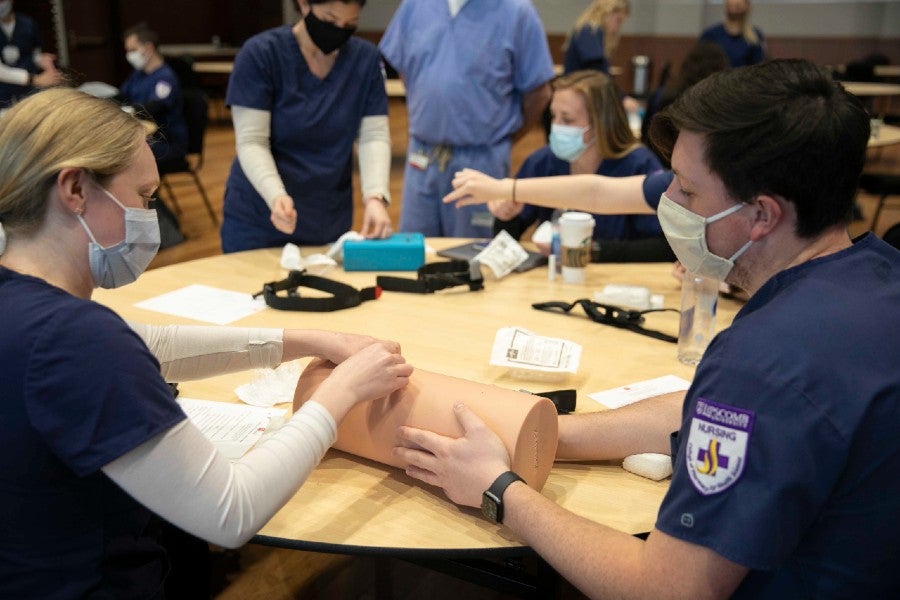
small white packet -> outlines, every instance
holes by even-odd
[[[343,261],[343,245],[345,240],[361,240],[366,239],[360,233],[353,231],[348,231],[340,236],[329,248],[326,253],[328,257],[336,261],[341,262]]]
[[[472,259],[479,263],[489,267],[497,279],[503,278],[528,259],[528,253],[507,231],[501,231],[487,246]]]
[[[332,258],[324,254],[319,253],[313,254],[303,257],[299,247],[291,243],[287,243],[283,249],[280,263],[281,267],[287,270],[295,270],[306,271],[312,274],[320,275],[337,266],[337,262]]]
[[[258,369],[256,378],[252,381],[236,388],[235,392],[239,399],[248,404],[260,407],[270,407],[274,405],[293,401],[295,391],[300,375],[300,369],[298,361],[292,361],[281,365],[276,369]]]
[[[491,365],[508,367],[512,375],[530,379],[549,380],[560,379],[571,373],[576,373],[579,365],[582,347],[578,344],[568,340],[541,336],[520,327],[506,327],[498,330],[495,338],[490,361]]]
[[[288,270],[299,270],[303,269],[301,252],[299,247],[292,243],[288,243],[283,247],[280,263],[281,267]]]
[[[534,231],[531,238],[533,243],[540,245],[550,246],[552,242],[553,232],[553,224],[549,221],[543,221]]]
[[[672,461],[669,455],[654,453],[643,453],[626,457],[623,462],[623,468],[628,471],[637,475],[657,481],[664,479],[672,474]]]

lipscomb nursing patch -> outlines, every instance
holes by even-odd
[[[755,417],[754,412],[698,398],[694,410],[687,445],[686,459],[688,471],[694,487],[703,495],[711,495],[724,491],[737,482],[743,473],[746,462],[748,444]]]

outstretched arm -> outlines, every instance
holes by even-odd
[[[444,203],[456,202],[458,206],[496,202],[508,202],[523,203],[554,208],[578,209],[595,214],[655,214],[654,209],[644,200],[643,185],[645,175],[625,177],[609,177],[598,175],[576,175],[515,179],[509,178],[497,179],[473,169],[465,169],[456,173],[453,180],[454,190],[444,197]]]

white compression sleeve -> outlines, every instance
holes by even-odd
[[[0,62],[0,82],[22,85],[27,85],[29,80],[29,73],[26,69],[11,67]]]
[[[103,467],[103,472],[126,492],[156,514],[186,531],[215,544],[231,548],[244,544],[281,508],[303,483],[337,437],[336,423],[326,409],[315,401],[308,401],[294,414],[290,421],[238,461],[230,462],[186,419],[166,432],[158,435]]]
[[[128,321],[129,326],[136,331],[160,363],[163,377],[170,382],[194,380],[221,374],[257,368],[274,368],[281,363],[283,355],[283,329],[172,325],[166,326],[157,326]]]
[[[360,125],[358,141],[358,156],[362,197],[366,198],[373,195],[382,195],[390,201],[389,188],[391,157],[390,133],[387,115],[363,117]]]
[[[254,188],[271,208],[274,204],[275,198],[281,195],[288,195],[277,169],[271,150],[270,140],[271,113],[267,111],[240,106],[231,106],[232,115],[236,139],[236,151],[242,169]]]

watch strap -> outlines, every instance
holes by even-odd
[[[503,507],[503,496],[507,488],[513,483],[517,481],[525,482],[519,475],[512,471],[506,471],[498,477],[484,494],[489,497],[491,501],[496,503],[496,523],[502,523],[504,514]]]

